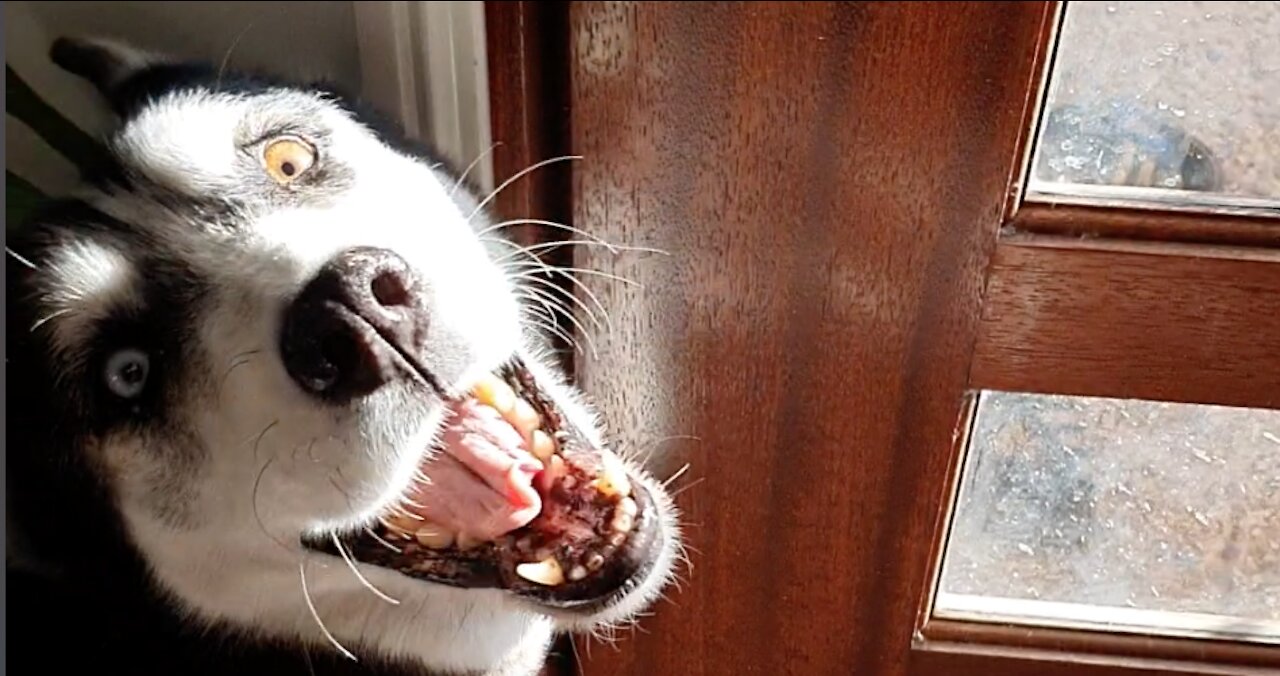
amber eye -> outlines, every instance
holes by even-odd
[[[275,140],[269,143],[264,150],[263,158],[266,170],[273,180],[282,185],[290,184],[308,170],[315,161],[315,152],[312,147],[299,139],[289,137]]]

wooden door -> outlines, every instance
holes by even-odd
[[[492,3],[489,14],[496,115],[499,176],[559,153],[582,156],[504,197],[517,218],[556,218],[614,244],[661,249],[664,255],[578,246],[571,259],[584,285],[610,316],[569,326],[586,349],[576,360],[576,377],[595,396],[621,443],[653,452],[652,466],[674,479],[688,524],[691,564],[680,586],[635,629],[619,630],[616,645],[579,639],[573,668],[590,675],[834,674],[1061,673],[1150,673],[1213,655],[1224,664],[1259,669],[1279,663],[1273,650],[1008,628],[930,621],[930,603],[974,392],[988,388],[1278,407],[1280,336],[1276,226],[1262,217],[1201,218],[1113,210],[1020,208],[1021,181],[1060,7],[1051,2],[579,3]],[[1199,327],[1200,361],[1167,351],[1211,292],[1220,304],[1266,303],[1268,313],[1220,315]],[[1170,240],[1199,241],[1220,236],[1257,247],[1240,257],[1173,249]],[[1115,236],[1087,247],[1074,235],[1099,223]],[[1157,254],[1140,248],[1140,240],[1162,240]],[[1106,302],[1109,277],[1124,290]],[[1104,365],[1083,378],[1080,364]]]

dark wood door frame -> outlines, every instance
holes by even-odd
[[[614,243],[657,247],[670,256],[616,255],[592,246],[574,251],[572,265],[636,280],[630,287],[596,275],[581,279],[612,313],[609,327],[585,327],[598,352],[575,368],[624,445],[655,450],[654,466],[669,473],[690,463],[680,501],[688,517],[694,567],[685,584],[614,648],[594,643],[570,667],[587,674],[737,674],[1162,673],[1230,664],[1245,671],[1280,665],[1273,650],[1182,642],[1119,641],[1007,628],[985,631],[928,621],[928,601],[973,389],[989,387],[1275,406],[1280,374],[1267,350],[1280,348],[1280,279],[1274,226],[1252,218],[1208,219],[1133,212],[1020,207],[1017,197],[1058,11],[1054,2],[694,3],[488,3],[495,139],[506,144],[498,178],[552,156],[574,154],[584,159],[499,201],[507,217],[553,218]],[[1196,337],[1205,362],[1224,367],[1174,371],[1148,348],[1187,341],[1167,313],[1182,304],[1243,297],[1261,288],[1277,291],[1251,333],[1223,315]],[[1101,332],[1065,330],[1090,304],[1106,301],[1099,271],[1116,270],[1133,289],[1192,277],[1206,282],[1154,306],[1104,306],[1145,320],[1119,330],[1129,347],[1109,353]],[[1043,376],[1045,362],[1061,373],[1095,358],[1130,365],[1101,380]],[[1259,246],[1249,254],[1173,248],[1173,242]],[[1037,288],[1047,295],[1048,314],[1030,318],[1021,310]],[[1142,240],[1154,240],[1159,259],[1139,264]],[[1079,233],[1119,238],[1081,247]],[[1044,331],[1018,330],[1027,321],[1041,322]],[[544,229],[529,237],[561,237]]]

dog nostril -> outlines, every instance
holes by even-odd
[[[320,351],[321,358],[317,368],[316,384],[321,386],[316,389],[324,390],[332,386],[337,379],[338,373],[349,367],[356,361],[353,357],[355,349],[350,337],[338,332],[332,332],[321,338]]]
[[[279,338],[282,361],[291,378],[304,390],[328,402],[341,404],[369,395],[388,383],[405,376],[404,354],[416,355],[425,351],[428,310],[419,297],[421,285],[408,264],[390,252],[355,248],[326,263],[286,307]]]
[[[377,275],[371,282],[371,290],[374,297],[382,306],[387,307],[405,306],[409,304],[409,290],[402,275],[392,270],[388,270]]]

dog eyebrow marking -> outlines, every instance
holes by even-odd
[[[46,324],[52,327],[54,348],[59,352],[66,353],[85,341],[94,324],[120,308],[139,305],[138,280],[134,265],[118,250],[93,240],[78,240],[61,244],[53,250],[38,282],[46,314],[30,329],[35,330]]]

